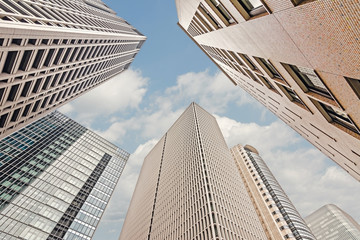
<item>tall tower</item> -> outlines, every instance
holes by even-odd
[[[360,47],[359,16],[360,6],[358,1],[326,0],[175,0],[179,19],[179,25],[216,65],[226,74],[233,83],[246,91],[355,178],[360,181],[360,63],[359,52]]]
[[[127,161],[129,154],[82,126],[58,112],[53,112],[10,135],[0,141],[0,239],[26,239],[43,240],[77,239],[90,240],[96,228]]]
[[[335,205],[331,204],[328,204],[315,211],[305,218],[305,220],[312,231],[318,240],[343,239],[360,240],[360,225],[348,214]]]
[[[231,148],[231,152],[250,196],[269,239],[279,240],[281,239],[312,240],[316,240],[316,239],[286,194],[254,147],[247,145],[244,147],[238,145]]]
[[[15,131],[95,87],[127,69],[142,45],[146,38],[108,7],[101,0],[51,0],[45,1],[5,0],[0,2],[0,138],[5,136]]]
[[[145,158],[141,171],[122,230],[120,240],[165,239],[255,239],[266,239],[266,236],[234,162],[231,157],[230,152],[214,117],[208,113],[193,102],[178,119]]]

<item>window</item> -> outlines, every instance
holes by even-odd
[[[335,125],[338,124],[341,126],[346,128],[356,133],[359,133],[359,130],[355,125],[347,114],[321,102],[314,100],[312,100],[313,103],[327,120],[329,122],[335,123]]]
[[[263,4],[260,0],[230,0],[235,7],[243,16],[246,20],[247,20],[254,16],[262,14],[267,13],[267,12]]]
[[[26,82],[24,85],[23,83],[23,88],[21,94],[22,97],[26,97],[29,91],[30,85],[31,85],[31,81]]]
[[[271,78],[277,78],[283,80],[283,78],[276,69],[271,63],[270,61],[266,60],[263,58],[258,57],[254,57],[254,58],[264,70]]]
[[[43,78],[38,78],[36,81],[32,91],[32,93],[37,93],[39,89],[42,79]]]
[[[62,62],[62,63],[66,63],[67,60],[72,49],[73,48],[67,48],[67,49],[63,57]]]
[[[27,104],[29,105],[26,105],[22,114],[23,118],[25,115],[26,117],[30,109],[31,105],[32,104]]]
[[[4,94],[6,88],[0,88],[0,104],[3,98]]]
[[[15,63],[18,56],[18,51],[9,51],[7,55],[6,59],[2,72],[11,74],[14,66],[16,65]]]
[[[346,80],[355,93],[360,100],[360,80],[356,79],[350,78],[345,77]]]
[[[279,93],[269,80],[265,77],[260,75],[256,74],[259,79],[263,82],[266,87],[275,92],[279,94]]]
[[[10,92],[8,96],[7,101],[14,101],[16,97],[20,84],[15,84],[17,85],[13,85],[11,88]]]
[[[328,98],[334,100],[332,96],[329,92],[327,88],[322,81],[315,72],[314,70],[308,68],[287,64],[282,64],[285,68],[302,89],[305,92],[312,92]]]
[[[26,71],[27,69],[28,64],[31,56],[32,55],[32,51],[30,50],[25,50],[21,61],[19,67],[20,70]]]
[[[258,68],[256,66],[249,57],[245,54],[240,54],[239,52],[239,55],[250,69],[254,70],[258,70]]]
[[[213,17],[206,9],[201,3],[198,8],[199,11],[213,27],[214,29],[218,29],[221,28],[221,27]],[[202,20],[203,25],[204,23],[205,22],[207,24],[204,19],[201,17],[200,16],[200,21]],[[194,14],[199,18],[200,15],[198,13]],[[213,30],[208,30],[211,31]]]
[[[238,58],[234,52],[230,51],[229,52],[229,53],[238,64],[242,66],[245,66],[243,62]]]
[[[39,49],[36,55],[35,59],[32,66],[34,68],[38,68],[40,64],[41,60],[45,50],[43,49],[40,50]]]
[[[227,27],[228,26],[231,24],[236,23],[236,22],[230,14],[225,8],[219,1],[220,0],[205,0],[207,3],[218,16],[224,23]]]
[[[316,0],[306,0],[308,1],[302,0],[291,0],[294,5],[295,6],[299,5],[303,3],[308,3]]]
[[[49,49],[49,50],[46,57],[44,64],[46,66],[50,66],[50,61],[54,53],[55,49]]]
[[[40,102],[40,100],[36,101],[32,110],[32,112],[36,112],[39,106]]]
[[[289,88],[280,84],[277,84],[278,86],[284,93],[289,99],[291,101],[295,103],[296,103],[301,106],[305,106],[303,102],[300,98],[296,93],[296,92]]]
[[[253,79],[253,80],[261,85],[262,85],[260,82],[252,72],[247,69],[244,69],[246,72],[248,76],[251,76],[249,77]]]
[[[10,113],[5,113],[7,114],[3,114],[0,118],[0,128],[3,128],[5,125],[7,118],[9,114]]]
[[[12,44],[19,45],[20,47],[22,40],[23,39],[14,39],[16,38],[12,39]]]
[[[19,108],[15,110],[12,115],[11,120],[13,122],[15,122],[17,119],[19,115],[21,109]]]
[[[59,61],[63,51],[64,51],[64,48],[60,48],[57,53],[54,61],[54,64],[57,65]]]

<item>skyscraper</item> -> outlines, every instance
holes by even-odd
[[[82,239],[90,240],[102,215],[127,161],[129,154],[72,120],[58,112],[53,112],[10,135],[0,141],[0,239],[47,239],[51,240],[66,239]]]
[[[240,174],[243,180],[257,212],[269,239],[279,240],[282,239],[291,239],[314,240],[316,239],[284,191],[254,147],[247,145],[243,147],[240,144],[231,148],[231,152],[236,163],[239,169]]]
[[[127,69],[142,45],[146,38],[108,7],[101,0],[51,0],[47,1],[5,0],[0,2],[0,138],[9,134],[37,119]]]
[[[220,130],[214,117],[193,102],[165,134],[145,158],[140,174],[120,236],[120,240],[165,239],[261,239],[266,239],[266,236],[241,178]]]
[[[229,78],[233,83],[246,91],[326,155],[332,159],[356,179],[360,181],[360,67],[360,58],[358,58],[360,46],[359,17],[360,6],[358,1],[325,0],[175,0],[179,19],[179,25],[209,57]]]
[[[335,205],[329,204],[322,207],[311,214],[304,219],[318,240],[343,239],[360,240],[360,225],[348,214]]]

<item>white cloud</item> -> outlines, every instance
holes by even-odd
[[[215,113],[223,113],[227,110],[229,103],[235,103],[238,107],[249,103],[261,106],[239,87],[235,87],[223,73],[219,72],[211,75],[207,69],[206,71],[196,73],[192,72],[181,75],[177,78],[176,85],[168,87],[163,93],[155,94],[149,97],[150,100],[143,109],[138,109],[137,113],[129,119],[126,119],[113,117],[108,121],[112,124],[106,129],[96,131],[102,136],[118,144],[122,144],[124,140],[130,131],[134,138],[134,131],[140,132],[136,134],[137,141],[161,137],[183,111],[187,105],[194,101],[198,103],[210,112]]]
[[[252,145],[256,148],[261,152],[264,151],[264,152],[272,150],[281,147],[285,147],[290,144],[293,144],[301,140],[300,139],[295,132],[288,128],[285,124],[278,120],[266,126],[261,126],[255,123],[242,123],[232,119],[226,117],[222,117],[215,115],[220,128],[230,148],[237,144],[241,144],[245,145],[247,144]]]
[[[138,108],[147,90],[146,86],[147,86],[148,79],[142,76],[140,70],[134,70],[130,68],[124,72],[114,77],[108,81],[83,95],[77,99],[60,108],[60,111],[66,114],[69,114],[82,123],[89,125],[95,118],[125,111],[128,109]]]
[[[210,112],[215,113],[222,113],[226,112],[229,103],[235,103],[239,106],[250,103],[256,104],[258,103],[240,88],[234,86],[231,82],[222,72],[218,72],[213,75],[211,75],[208,70],[196,73],[191,72],[181,75],[177,78],[177,85],[168,88],[165,92],[167,97],[173,101],[184,102],[184,100],[188,102],[195,101]]]

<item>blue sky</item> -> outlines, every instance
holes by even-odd
[[[107,0],[103,1],[148,38],[129,70],[61,108],[64,113],[103,136],[115,144],[132,154],[94,237],[95,240],[118,239],[121,229],[143,159],[157,141],[192,101],[195,101],[211,113],[215,115],[229,147],[239,144],[250,144],[256,147],[288,195],[303,217],[327,203],[334,203],[349,213],[358,221],[360,220],[360,206],[357,201],[360,197],[360,184],[296,133],[239,87],[235,87],[177,25],[175,1],[164,0],[144,1],[124,0],[120,1]]]

